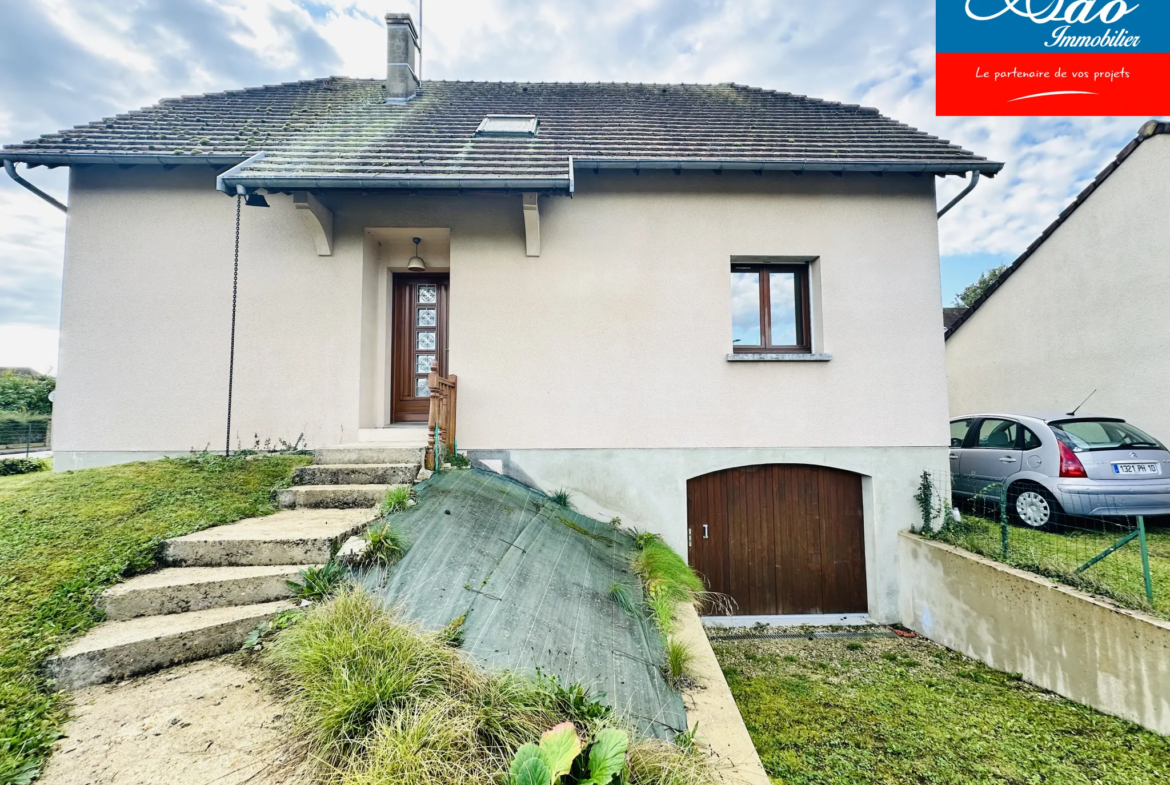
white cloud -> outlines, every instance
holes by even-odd
[[[25,325],[0,324],[0,367],[28,367],[43,373],[51,372],[56,368],[59,332],[55,329]]]

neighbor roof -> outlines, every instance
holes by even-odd
[[[949,339],[1017,269],[1041,247],[1047,240],[1133,153],[1146,139],[1163,134],[1170,134],[1170,122],[1162,122],[1151,120],[1142,125],[1135,139],[1131,140],[1076,198],[1058,216],[1025,251],[992,282],[983,293],[972,305],[946,326],[945,338]]]
[[[976,171],[993,176],[1003,166],[885,117],[876,110],[732,84],[699,85],[425,82],[419,96],[408,103],[385,104],[382,81],[333,78],[169,100],[148,108],[2,149],[0,157],[35,165],[238,163],[260,152],[264,155],[225,174],[224,183],[255,188],[493,187],[571,189],[573,167],[897,172],[955,174]],[[476,137],[476,129],[488,114],[535,115],[541,130],[534,138]]]

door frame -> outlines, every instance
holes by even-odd
[[[436,329],[436,354],[439,375],[448,375],[449,335],[450,276],[448,272],[421,272],[391,271],[390,294],[391,298],[390,369],[388,389],[390,402],[390,423],[426,422],[428,418],[429,401],[400,394],[410,389],[407,379],[412,383],[418,374],[413,370],[414,350],[409,339],[414,337],[416,326],[412,322],[415,303],[409,301],[410,284],[423,283],[434,283],[438,285],[438,315]]]

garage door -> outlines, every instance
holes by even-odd
[[[737,604],[737,615],[860,613],[867,612],[861,477],[850,472],[820,467],[787,464],[741,467],[701,476],[688,481],[689,562],[704,578],[710,590],[730,596]]]

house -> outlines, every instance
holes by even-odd
[[[311,445],[397,444],[426,438],[429,369],[458,379],[456,445],[476,463],[546,490],[568,489],[580,511],[659,533],[748,614],[866,614],[886,622],[898,618],[897,535],[920,516],[912,497],[922,470],[946,470],[947,410],[943,347],[937,328],[940,291],[935,176],[996,173],[1002,166],[864,108],[736,85],[422,82],[415,77],[416,32],[408,15],[388,15],[388,79],[333,78],[178,99],[2,150],[6,161],[71,168],[55,441],[58,471],[224,447],[229,373],[233,389],[229,446],[304,435]],[[233,281],[238,218],[238,283]]]
[[[1161,440],[1170,440],[1170,365],[1165,348],[1170,344],[1170,328],[1160,316],[1170,301],[1170,224],[1164,218],[1164,206],[1170,202],[1170,123],[1148,121],[1135,137],[945,334],[951,412],[955,415],[983,411],[1070,411],[1092,394],[1083,411],[1122,417]]]

